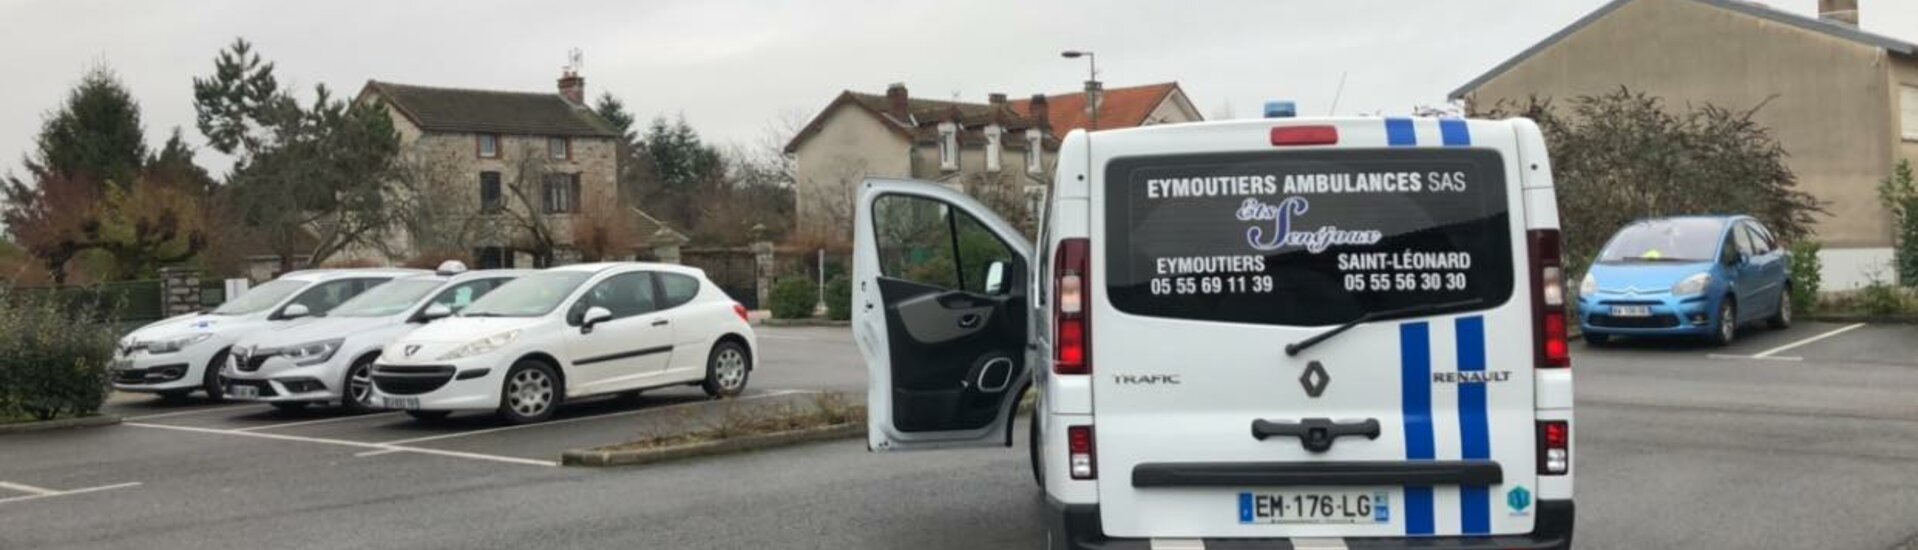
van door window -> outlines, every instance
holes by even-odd
[[[881,272],[884,276],[934,287],[984,293],[991,264],[997,262],[1012,263],[1012,250],[994,235],[978,219],[938,201],[910,196],[897,195],[878,198],[873,205]]]

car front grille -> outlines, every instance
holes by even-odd
[[[1589,318],[1590,324],[1596,327],[1613,328],[1647,329],[1664,328],[1673,328],[1679,326],[1679,319],[1673,314],[1657,314],[1646,317],[1622,317],[1600,314],[1595,314]]]
[[[121,384],[142,384],[168,382],[177,380],[184,376],[187,370],[187,364],[170,364],[140,369],[114,370],[113,382]]]
[[[420,366],[397,366],[375,364],[371,373],[375,387],[384,393],[396,395],[419,395],[439,389],[451,381],[455,374],[455,367],[442,365]]]
[[[244,372],[257,372],[269,358],[277,355],[277,351],[267,350],[235,350],[233,354],[237,370]]]

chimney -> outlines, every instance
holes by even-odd
[[[1852,27],[1857,27],[1859,23],[1858,0],[1819,0],[1819,19]]]
[[[1049,110],[1047,97],[1043,94],[1033,94],[1030,101],[1029,108],[1030,116],[1034,124],[1042,128],[1049,128]]]
[[[1090,129],[1094,130],[1098,129],[1098,116],[1102,109],[1103,90],[1102,83],[1096,80],[1089,80],[1085,82],[1086,109],[1091,121],[1091,125]]]
[[[558,81],[558,90],[560,95],[569,102],[577,106],[585,106],[585,100],[584,79],[573,70],[569,68],[563,72],[562,76]]]
[[[891,83],[886,90],[886,96],[888,103],[888,108],[891,115],[900,121],[911,124],[907,87],[902,83]]]

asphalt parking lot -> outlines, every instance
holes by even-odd
[[[258,405],[164,405],[149,399],[116,400],[112,410],[130,418],[124,426],[0,437],[0,548],[361,547],[365,548],[588,547],[725,548],[1031,548],[1039,546],[1039,496],[1031,484],[1022,447],[875,456],[854,440],[639,468],[602,470],[552,467],[560,448],[615,442],[700,399],[695,389],[651,391],[638,401],[609,400],[568,408],[556,422],[515,428],[478,415],[425,425],[393,413],[341,418],[319,411],[287,416]],[[1803,323],[1786,331],[1751,330],[1726,349],[1671,341],[1631,341],[1577,350],[1579,546],[1585,548],[1894,548],[1918,544],[1918,348],[1918,326]],[[766,328],[761,331],[764,358],[752,381],[754,400],[789,399],[809,391],[863,391],[863,371],[845,328]]]

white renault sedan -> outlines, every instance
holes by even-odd
[[[512,279],[533,272],[526,270],[498,270],[468,271],[459,262],[450,262],[435,273],[398,278],[347,301],[321,317],[295,327],[259,333],[240,340],[232,347],[223,375],[227,397],[238,400],[265,402],[283,410],[294,410],[318,403],[338,403],[348,412],[361,412],[372,408],[370,366],[386,345],[426,323],[447,317]]]
[[[513,423],[545,421],[566,400],[590,396],[696,383],[714,397],[736,396],[744,389],[756,356],[756,341],[745,310],[695,268],[653,263],[598,263],[559,267],[520,277],[478,300],[456,316],[419,328],[387,347],[372,368],[374,402],[386,408],[405,410],[417,418],[438,419],[458,410],[493,411]]]

